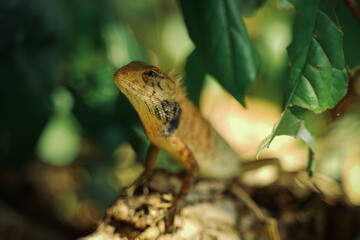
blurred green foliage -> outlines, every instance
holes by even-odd
[[[76,163],[86,168],[91,177],[84,190],[87,195],[105,204],[110,204],[117,193],[109,184],[109,172],[114,168],[113,155],[114,151],[124,140],[132,143],[135,150],[139,153],[138,158],[142,160],[148,142],[133,129],[141,125],[135,111],[124,96],[120,94],[113,81],[113,73],[120,67],[133,60],[148,61],[155,57],[178,68],[184,64],[185,58],[192,46],[186,35],[186,30],[175,2],[159,1],[70,1],[20,0],[18,1],[1,1],[0,6],[0,33],[2,37],[0,41],[1,67],[2,79],[0,83],[1,116],[0,121],[0,172],[2,192],[4,187],[19,188],[29,166],[38,159],[49,164],[60,166]],[[90,142],[90,148],[95,148],[95,155],[88,158],[81,155],[84,150],[84,142]],[[6,186],[8,174],[14,176],[16,185]],[[173,38],[178,34],[182,36]]]

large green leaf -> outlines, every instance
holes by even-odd
[[[310,176],[312,175],[314,144],[314,141],[310,133],[306,128],[304,122],[288,107],[295,105],[316,112],[321,112],[333,107],[346,95],[348,78],[346,73],[344,56],[342,48],[342,39],[343,35],[337,23],[337,19],[334,13],[334,8],[336,0],[288,0],[296,7],[297,19],[292,43],[288,48],[288,53],[291,64],[291,74],[289,87],[285,104],[285,110],[282,116],[275,126],[271,134],[263,142],[258,148],[257,155],[263,150],[269,146],[271,142],[276,136],[283,135],[287,135],[301,139],[308,144],[310,149],[308,171]]]
[[[264,150],[269,147],[271,143],[276,136],[285,135],[291,136],[304,141],[309,147],[309,163],[308,172],[311,177],[312,173],[313,159],[313,154],[315,147],[314,140],[310,132],[306,128],[304,120],[302,120],[294,113],[293,113],[291,109],[286,109],[280,118],[274,126],[272,132],[259,146],[257,150],[257,157],[259,156],[260,152]]]
[[[285,105],[296,105],[317,112],[321,112],[329,108],[333,108],[345,95],[347,91],[347,82],[348,78],[345,68],[345,64],[342,46],[342,33],[337,23],[333,13],[334,0],[290,0],[296,9],[297,19],[292,43],[288,48],[288,53],[292,67],[290,83]]]
[[[360,49],[359,45],[360,41],[360,27],[359,23],[355,17],[353,13],[351,13],[346,5],[345,1],[338,1],[337,5],[335,10],[341,25],[341,28],[344,34],[344,47],[345,61],[347,66],[353,68],[360,64]],[[357,5],[360,6],[360,1],[357,1]]]
[[[235,97],[243,104],[245,92],[250,82],[254,80],[257,74],[258,68],[258,63],[250,40],[245,26],[242,20],[240,12],[236,0],[180,0],[181,5],[186,25],[190,36],[195,44],[207,73],[212,75]]]
[[[196,106],[199,106],[201,91],[205,78],[206,72],[203,65],[198,52],[197,50],[194,50],[190,55],[187,60],[185,68],[186,74],[185,82],[187,89],[187,94],[188,96],[193,102]]]
[[[237,0],[238,4],[239,5],[241,14],[247,17],[249,17],[253,15],[256,11],[257,10],[262,7],[263,3],[264,5],[265,0],[250,0],[252,1],[244,0]]]

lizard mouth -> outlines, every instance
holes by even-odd
[[[114,81],[118,88],[129,100],[135,98],[139,98],[140,96],[144,97],[148,95],[149,95],[147,90],[143,88],[138,84],[131,79],[130,74],[129,74],[121,68],[114,75]]]

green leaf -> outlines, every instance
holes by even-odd
[[[276,136],[285,135],[291,136],[304,141],[309,147],[309,159],[308,170],[309,176],[312,176],[313,166],[313,153],[315,149],[315,145],[314,140],[310,132],[306,128],[304,120],[298,118],[292,109],[286,109],[280,118],[274,126],[272,132],[259,146],[257,150],[257,157],[259,156],[260,152],[264,150],[269,147],[271,143]]]
[[[288,48],[288,53],[292,66],[290,82],[285,107],[295,105],[317,112],[322,112],[329,108],[333,108],[345,95],[347,91],[347,83],[348,79],[345,67],[345,62],[342,47],[342,33],[337,23],[333,11],[334,1],[324,0],[291,0],[296,9],[297,19],[292,43]]]
[[[249,17],[253,15],[255,11],[261,7],[264,4],[265,0],[254,0],[250,1],[246,0],[237,0],[240,8],[241,14],[247,17]]]
[[[194,50],[190,55],[187,60],[187,62],[185,68],[186,74],[185,83],[187,87],[187,92],[188,96],[193,102],[196,106],[199,106],[199,103],[201,92],[205,78],[206,73],[198,52],[197,50]]]
[[[227,90],[244,105],[244,100],[245,92],[249,84],[255,79],[258,69],[258,64],[253,47],[242,19],[236,0],[180,0],[181,5],[186,25],[190,36],[196,46],[197,51],[199,51],[200,57],[207,72],[217,79],[223,87]]]
[[[341,26],[344,34],[344,50],[346,65],[353,68],[360,64],[360,47],[358,46],[360,42],[360,36],[359,23],[356,19],[354,15],[349,9],[346,5],[345,1],[338,1],[335,9]],[[358,7],[360,3],[358,0]]]
[[[288,8],[292,6],[292,5],[289,1],[291,0],[278,0],[277,2],[279,6],[280,7],[284,8]]]

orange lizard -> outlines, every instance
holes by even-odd
[[[138,61],[134,61],[119,69],[114,75],[114,80],[119,89],[128,99],[136,110],[142,122],[147,136],[151,143],[147,153],[145,169],[143,173],[133,185],[132,192],[138,186],[145,182],[151,173],[154,166],[159,149],[163,150],[173,158],[181,162],[187,169],[187,174],[183,182],[180,190],[172,204],[172,214],[169,215],[167,225],[172,225],[173,219],[177,211],[182,204],[195,178],[197,172],[206,177],[224,178],[232,178],[240,172],[241,162],[240,158],[204,118],[193,104],[186,97],[185,91],[180,81],[165,73],[156,67]]]

